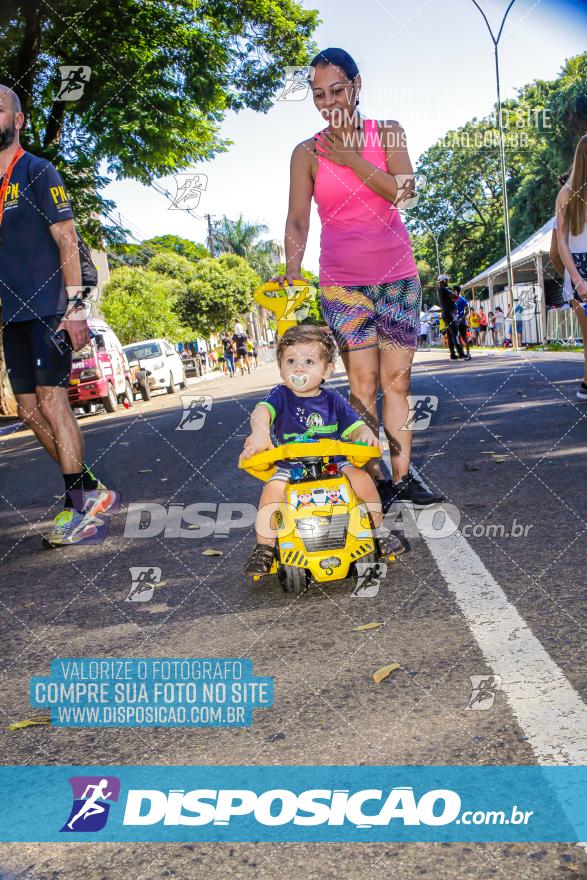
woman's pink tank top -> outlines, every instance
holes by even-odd
[[[362,182],[350,168],[338,165],[318,155],[318,169],[313,192],[321,222],[320,285],[362,286],[387,283],[416,275],[418,271],[413,255],[409,235],[397,208]],[[382,170],[387,171],[386,157],[380,139],[376,120],[364,119],[365,146],[361,154],[363,158]]]

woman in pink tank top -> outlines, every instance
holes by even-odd
[[[312,196],[316,202],[321,223],[320,278],[322,312],[338,344],[349,377],[350,401],[377,435],[379,431],[377,401],[379,387],[383,397],[383,427],[389,443],[394,479],[385,481],[378,460],[366,466],[377,483],[385,512],[393,501],[411,501],[418,507],[444,500],[441,494],[431,492],[410,469],[411,440],[409,396],[411,365],[418,338],[422,290],[408,234],[397,207],[407,207],[413,188],[413,171],[401,126],[396,122],[379,122],[361,117],[357,109],[361,80],[355,61],[343,49],[331,49],[321,51],[310,64],[310,80],[315,105],[327,123],[327,128],[296,146],[292,155],[289,206],[285,236],[286,274],[278,280],[299,278],[307,239]]]

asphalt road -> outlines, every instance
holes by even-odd
[[[0,718],[3,764],[408,764],[489,765],[587,762],[586,709],[584,542],[587,404],[574,398],[581,368],[580,358],[566,355],[479,355],[469,364],[450,364],[446,352],[418,354],[412,393],[439,398],[428,428],[415,434],[415,464],[428,483],[445,493],[465,535],[412,535],[412,551],[391,567],[376,598],[354,599],[349,581],[292,598],[284,593],[274,577],[250,586],[241,571],[254,539],[250,527],[202,536],[193,528],[184,536],[126,537],[128,506],[210,504],[256,504],[261,484],[235,468],[253,405],[278,380],[275,365],[265,365],[251,376],[216,379],[187,390],[209,397],[202,430],[176,430],[183,414],[180,395],[158,396],[127,411],[82,420],[88,459],[104,480],[122,493],[122,507],[101,544],[53,551],[41,549],[40,527],[60,510],[61,477],[27,432],[0,439],[1,676]],[[223,878],[395,878],[551,880],[587,876],[584,850],[572,844],[204,844],[21,844],[0,844],[0,876],[38,880],[194,877]],[[255,674],[275,677],[275,706],[258,712],[249,729],[67,729],[45,726],[10,732],[7,723],[35,715],[28,702],[29,676],[48,673],[51,659],[58,656],[241,656],[253,659]],[[162,584],[147,603],[127,602],[133,566],[160,567]],[[466,710],[472,691],[470,676],[502,675],[501,686],[489,711]],[[401,668],[379,686],[372,681],[373,670],[396,660]],[[353,633],[356,626],[375,621],[385,624],[378,629]],[[333,382],[344,391],[346,378],[339,371]],[[208,547],[222,552],[222,556],[202,555]]]

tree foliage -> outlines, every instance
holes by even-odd
[[[253,303],[252,294],[254,290],[260,283],[260,278],[243,257],[231,254],[224,254],[219,257],[204,259],[195,264],[193,270],[193,277],[182,290],[178,299],[177,310],[183,322],[199,336],[206,337],[212,333],[231,327],[239,317],[249,311]]]
[[[106,181],[98,171],[104,165],[109,176],[135,179],[147,184],[152,180],[209,159],[227,150],[231,142],[219,137],[219,126],[227,111],[248,108],[264,112],[270,109],[286,65],[306,63],[315,47],[310,38],[317,25],[317,13],[292,0],[148,0],[50,0],[4,0],[0,6],[0,81],[12,86],[21,99],[27,123],[23,137],[24,147],[53,161],[63,173],[73,200],[76,217],[86,236],[96,245],[102,237],[98,215],[111,206],[100,197],[99,190]],[[91,76],[79,101],[56,100],[60,83],[59,65],[84,65],[91,68]],[[120,239],[113,226],[109,235]]]
[[[502,190],[497,117],[496,112],[482,119],[475,118],[431,146],[418,160],[416,172],[425,178],[419,202],[409,213],[406,220],[412,234],[417,261],[424,274],[436,273],[436,258],[433,233],[437,236],[442,269],[463,280],[470,278],[502,257],[505,251],[503,225]],[[587,130],[587,53],[566,62],[560,76],[553,82],[537,81],[520,89],[517,98],[503,103],[506,151],[506,171],[512,247],[517,246],[553,215],[556,196],[560,185],[558,177],[570,165],[578,138]]]
[[[152,269],[145,269],[134,267],[121,267],[112,272],[110,281],[105,287],[101,304],[102,314],[124,345],[150,338],[165,338],[172,342],[180,341],[185,338],[185,329],[175,309],[175,304],[180,291],[180,284],[175,280]]]

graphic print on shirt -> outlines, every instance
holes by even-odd
[[[302,427],[305,427],[307,430],[297,433],[289,433],[284,435],[284,439],[296,442],[302,442],[312,439],[315,434],[325,433],[319,430],[324,427],[324,421],[321,413],[313,412],[307,415],[303,408],[298,406],[296,409],[296,415]],[[329,432],[335,426],[327,426]]]

